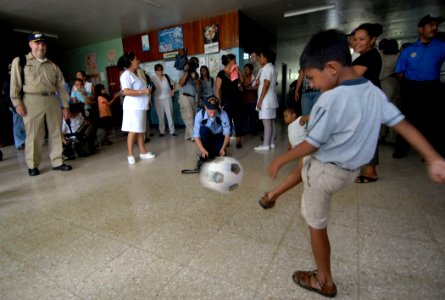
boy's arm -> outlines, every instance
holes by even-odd
[[[431,179],[436,182],[441,183],[445,183],[445,161],[434,149],[422,134],[412,125],[406,120],[403,120],[397,124],[393,127],[400,135],[423,156],[428,165],[428,172]]]
[[[294,148],[277,157],[268,167],[268,173],[271,178],[275,179],[278,172],[280,168],[291,161],[298,159],[311,154],[315,153],[318,149],[309,143],[305,141],[303,141]]]

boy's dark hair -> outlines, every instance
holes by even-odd
[[[135,58],[135,54],[131,52],[127,52],[118,59],[118,67],[122,70],[126,69],[127,68],[131,65],[131,63]]]
[[[244,65],[244,68],[248,68],[252,73],[253,69],[254,69],[252,64],[250,63],[248,63]]]
[[[323,31],[313,35],[305,47],[300,57],[300,68],[304,69],[311,68],[322,70],[328,61],[335,61],[345,66],[351,66],[351,56],[348,41],[346,34],[338,30],[332,29],[331,30]]]
[[[288,112],[290,114],[297,114],[296,109],[292,107],[289,106],[285,108],[284,112]]]
[[[84,84],[83,80],[79,78],[75,78],[77,79],[74,79],[74,83],[79,82],[83,84]]]

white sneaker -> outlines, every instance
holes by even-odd
[[[275,144],[271,144],[270,147],[270,149],[275,149],[276,148]]]
[[[156,155],[150,152],[148,152],[144,154],[140,154],[140,159],[144,160],[148,160],[154,158],[155,156]]]
[[[131,165],[135,164],[135,160],[134,156],[128,156],[127,159],[128,159],[128,163]]]
[[[267,145],[263,146],[264,145],[261,145],[254,148],[255,151],[269,151],[270,149],[271,148]]]

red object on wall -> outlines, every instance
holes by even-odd
[[[121,91],[120,78],[120,76],[121,72],[117,66],[107,66],[106,69],[107,78],[109,95],[112,97],[117,93]],[[115,100],[111,106],[114,124],[117,126],[121,124],[122,120],[122,107],[121,103],[122,102]]]

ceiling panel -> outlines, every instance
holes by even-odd
[[[299,1],[279,0],[153,0],[97,0],[93,1],[79,0],[74,1],[58,0],[0,0],[0,18],[10,24],[15,28],[29,30],[39,30],[58,35],[60,46],[67,48],[73,48],[93,43],[188,22],[237,10],[241,10],[247,15],[275,33],[280,41],[295,47],[305,43],[309,36],[318,31],[329,28],[336,28],[348,32],[361,23],[366,22],[378,22],[384,25],[384,36],[404,40],[412,40],[416,35],[416,25],[419,19],[426,14],[445,15],[445,1],[435,0],[426,1],[412,0],[377,0],[373,1],[353,0],[303,0]],[[282,17],[285,11],[312,7],[335,3],[337,9],[288,18]],[[155,5],[149,4],[154,1]]]

